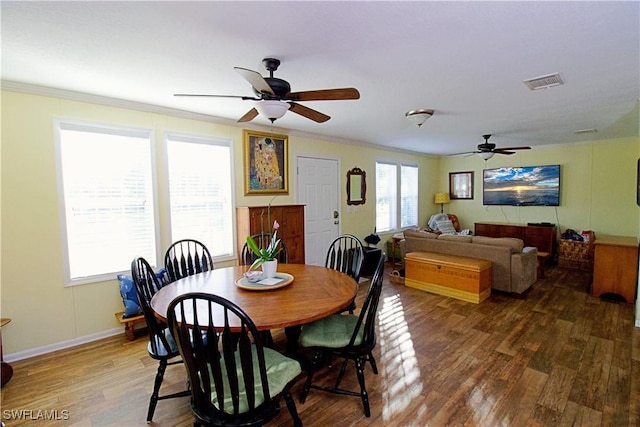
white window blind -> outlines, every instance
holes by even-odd
[[[146,130],[132,130],[56,121],[56,129],[58,180],[62,225],[63,254],[65,258],[65,285],[72,285],[113,278],[117,272],[128,271],[134,257],[141,256],[147,259],[152,265],[156,265],[155,206],[152,175],[151,132]]]
[[[401,223],[400,225],[402,228],[416,226],[418,225],[418,170],[417,166],[405,165],[401,165],[401,177],[400,181],[401,185],[400,196],[401,194],[400,212]]]
[[[234,251],[233,228],[233,185],[231,141],[172,134],[166,134],[167,148],[170,214],[171,222],[171,242],[187,238],[199,240],[207,246],[213,257],[225,257],[232,256]]]
[[[395,228],[397,223],[397,166],[394,164],[376,162],[376,230],[379,232],[389,231]]]

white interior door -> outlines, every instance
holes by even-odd
[[[338,160],[304,157],[297,157],[297,197],[298,203],[306,205],[305,214],[305,259],[307,264],[318,265],[324,265],[328,246],[340,233],[339,188]]]

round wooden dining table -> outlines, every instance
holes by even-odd
[[[356,296],[358,287],[354,279],[346,274],[325,267],[302,264],[282,264],[278,265],[277,271],[293,276],[292,282],[283,287],[261,290],[250,290],[238,286],[235,282],[248,270],[248,266],[240,266],[221,268],[183,278],[164,286],[152,297],[151,306],[159,319],[166,322],[167,310],[170,303],[174,298],[187,293],[200,292],[218,295],[230,300],[244,310],[253,321],[259,330],[267,330],[297,326],[340,312],[349,306]]]

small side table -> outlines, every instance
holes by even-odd
[[[551,258],[551,254],[548,252],[544,252],[538,251],[537,254],[537,274],[538,278],[543,278],[545,277],[544,270],[544,264],[545,264],[547,260]]]
[[[398,267],[402,267],[402,259],[398,262],[396,262],[396,257],[395,257],[397,249],[399,245],[399,244],[404,238],[403,236],[399,237],[393,236],[391,238],[391,266],[392,270],[394,270]]]
[[[2,341],[1,328],[0,331],[0,350],[1,372],[1,382],[0,387],[4,386],[11,378],[13,374],[13,369],[9,363],[4,362],[3,356],[2,345]],[[11,322],[12,318],[0,318],[0,328],[6,325]]]

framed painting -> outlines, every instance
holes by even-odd
[[[284,135],[279,135],[248,130],[243,130],[244,146],[244,169],[245,195],[288,194],[288,137]]]
[[[474,171],[468,171],[464,172],[453,172],[449,173],[449,187],[450,199],[473,199],[474,195],[473,191],[474,175]]]

